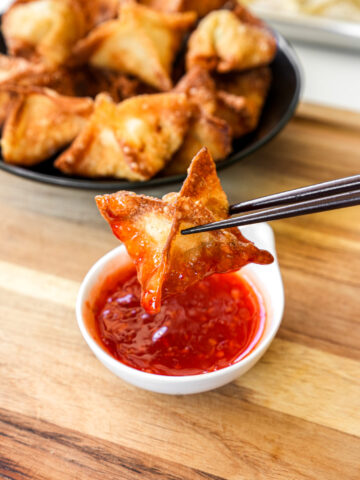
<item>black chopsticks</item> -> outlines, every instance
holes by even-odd
[[[360,175],[349,177],[283,192],[236,204],[229,207],[229,214],[246,212],[263,209],[258,212],[246,214],[241,216],[191,228],[181,231],[183,235],[233,227],[292,217],[342,208],[350,206],[360,205]]]

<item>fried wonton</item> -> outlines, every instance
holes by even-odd
[[[185,93],[189,99],[210,114],[215,114],[217,107],[217,93],[215,81],[210,75],[208,71],[198,66],[194,66],[191,70],[186,73],[180,80],[173,91]]]
[[[41,64],[35,63],[30,62],[25,59],[16,57],[11,57],[1,54],[0,55],[0,84],[19,82],[21,83],[25,80],[30,83],[33,78],[37,78],[46,75],[46,71],[45,67]]]
[[[6,119],[8,115],[15,95],[10,92],[6,91],[0,91],[0,130],[1,130]]]
[[[2,29],[9,52],[13,55],[22,56],[32,61],[41,61],[45,64],[54,67],[62,64],[67,60],[76,41],[85,35],[87,30],[86,18],[82,8],[76,0],[34,0],[30,1],[18,1],[12,6],[3,17]]]
[[[267,67],[261,67],[248,72],[216,76],[217,96],[217,104],[216,115],[224,119],[230,125],[233,137],[239,137],[250,132],[256,128],[268,93],[271,82],[271,70]]]
[[[133,75],[148,84],[160,90],[165,91],[169,90],[172,86],[171,76],[172,64],[181,44],[184,34],[192,26],[197,16],[191,12],[183,13],[165,13],[156,11],[127,0],[120,8],[119,19],[103,23],[96,28],[84,39],[78,43],[73,56],[78,62],[85,61],[95,67],[113,70]]]
[[[164,94],[142,95],[128,99],[116,106],[107,95],[99,95],[96,101],[95,110],[87,125],[68,150],[61,155],[54,165],[65,173],[93,177],[105,177],[126,178],[130,180],[146,180],[154,176],[158,171],[162,169],[182,143],[189,124],[191,113],[191,107],[185,95],[178,93],[162,93]]]
[[[95,78],[97,77],[98,81],[93,85],[98,88],[95,96],[101,92],[108,93],[116,103],[121,101],[138,95],[154,93],[159,93],[154,88],[144,83],[138,79],[119,72],[90,68]]]
[[[189,129],[182,145],[162,172],[166,175],[185,174],[190,164],[192,159],[203,146],[207,147],[214,160],[217,161],[225,158],[231,152],[232,146],[232,141],[231,130],[227,122],[220,118],[209,114],[203,110],[197,109],[192,118]]]
[[[11,57],[0,54],[0,129],[8,116],[10,111],[10,107],[17,95],[13,88],[13,84],[21,85],[48,86],[67,95],[74,95],[73,90],[70,84],[68,75],[62,75],[62,70],[48,71],[43,64],[29,62],[25,59],[17,57]]]
[[[162,299],[181,292],[191,285],[212,274],[234,271],[249,263],[270,264],[274,259],[269,252],[259,249],[252,243],[243,237],[239,229],[233,228],[185,236],[181,235],[182,230],[193,226],[228,218],[228,202],[216,173],[215,165],[207,149],[203,148],[192,161],[187,177],[179,194],[168,194],[162,200],[122,191],[109,195],[97,196],[96,200],[99,210],[111,226],[114,233],[125,245],[129,254],[136,266],[139,281],[142,287],[142,305],[149,313],[157,313],[160,309]]]
[[[268,64],[272,61],[276,52],[276,41],[271,32],[252,16],[243,14],[244,9],[234,11],[224,10],[218,10],[210,13],[200,21],[199,25],[189,38],[186,60],[187,68],[197,65],[209,70],[215,70],[221,73],[237,70],[244,70]]]
[[[207,71],[195,66],[191,71],[186,74],[179,82],[174,91],[185,93],[191,102],[194,104],[193,113],[189,129],[182,145],[171,161],[165,168],[163,174],[168,175],[186,173],[192,159],[199,150],[204,146],[208,148],[214,160],[217,161],[226,157],[231,151],[231,140],[232,142],[231,130],[226,121],[215,115],[217,108],[217,95],[215,83]]]
[[[9,114],[5,123],[1,142],[3,158],[6,162],[19,165],[29,166],[34,165],[48,158],[62,148],[68,145],[78,134],[85,124],[93,109],[93,103],[92,99],[68,97],[62,96],[49,89],[34,87],[27,87],[13,86],[16,96],[11,105]]]

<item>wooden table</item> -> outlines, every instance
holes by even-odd
[[[0,252],[0,478],[9,480],[130,479],[192,480],[255,479],[360,479],[360,208],[353,208],[281,221],[273,222],[286,291],[286,310],[282,326],[269,351],[252,370],[232,384],[206,394],[173,397],[149,393],[123,383],[103,367],[92,354],[81,337],[75,319],[74,304],[80,281],[93,262],[118,243],[95,208],[92,193],[45,186],[0,173],[0,213],[1,225]],[[238,200],[358,173],[360,165],[360,116],[302,105],[297,116],[273,142],[247,160],[221,173],[223,183],[232,201]]]

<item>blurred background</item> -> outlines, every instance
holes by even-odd
[[[360,0],[242,0],[242,3],[248,6],[286,37],[294,46],[302,64],[304,76],[304,86],[302,94],[302,99],[307,102],[336,107],[360,112]],[[11,4],[13,0],[0,0],[0,14]]]

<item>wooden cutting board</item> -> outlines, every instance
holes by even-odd
[[[233,383],[215,391],[199,395],[170,397],[143,391],[122,382],[103,367],[92,354],[81,337],[75,320],[74,305],[79,284],[92,263],[118,243],[94,207],[93,193],[62,189],[31,182],[0,172],[0,343],[0,479],[78,479],[123,480],[144,479],[174,480],[283,479],[360,479],[360,207],[273,222],[286,292],[286,309],[282,327],[268,352],[253,369]],[[360,168],[360,115],[303,105],[296,117],[272,143],[246,160],[220,173],[231,202],[358,173]]]

